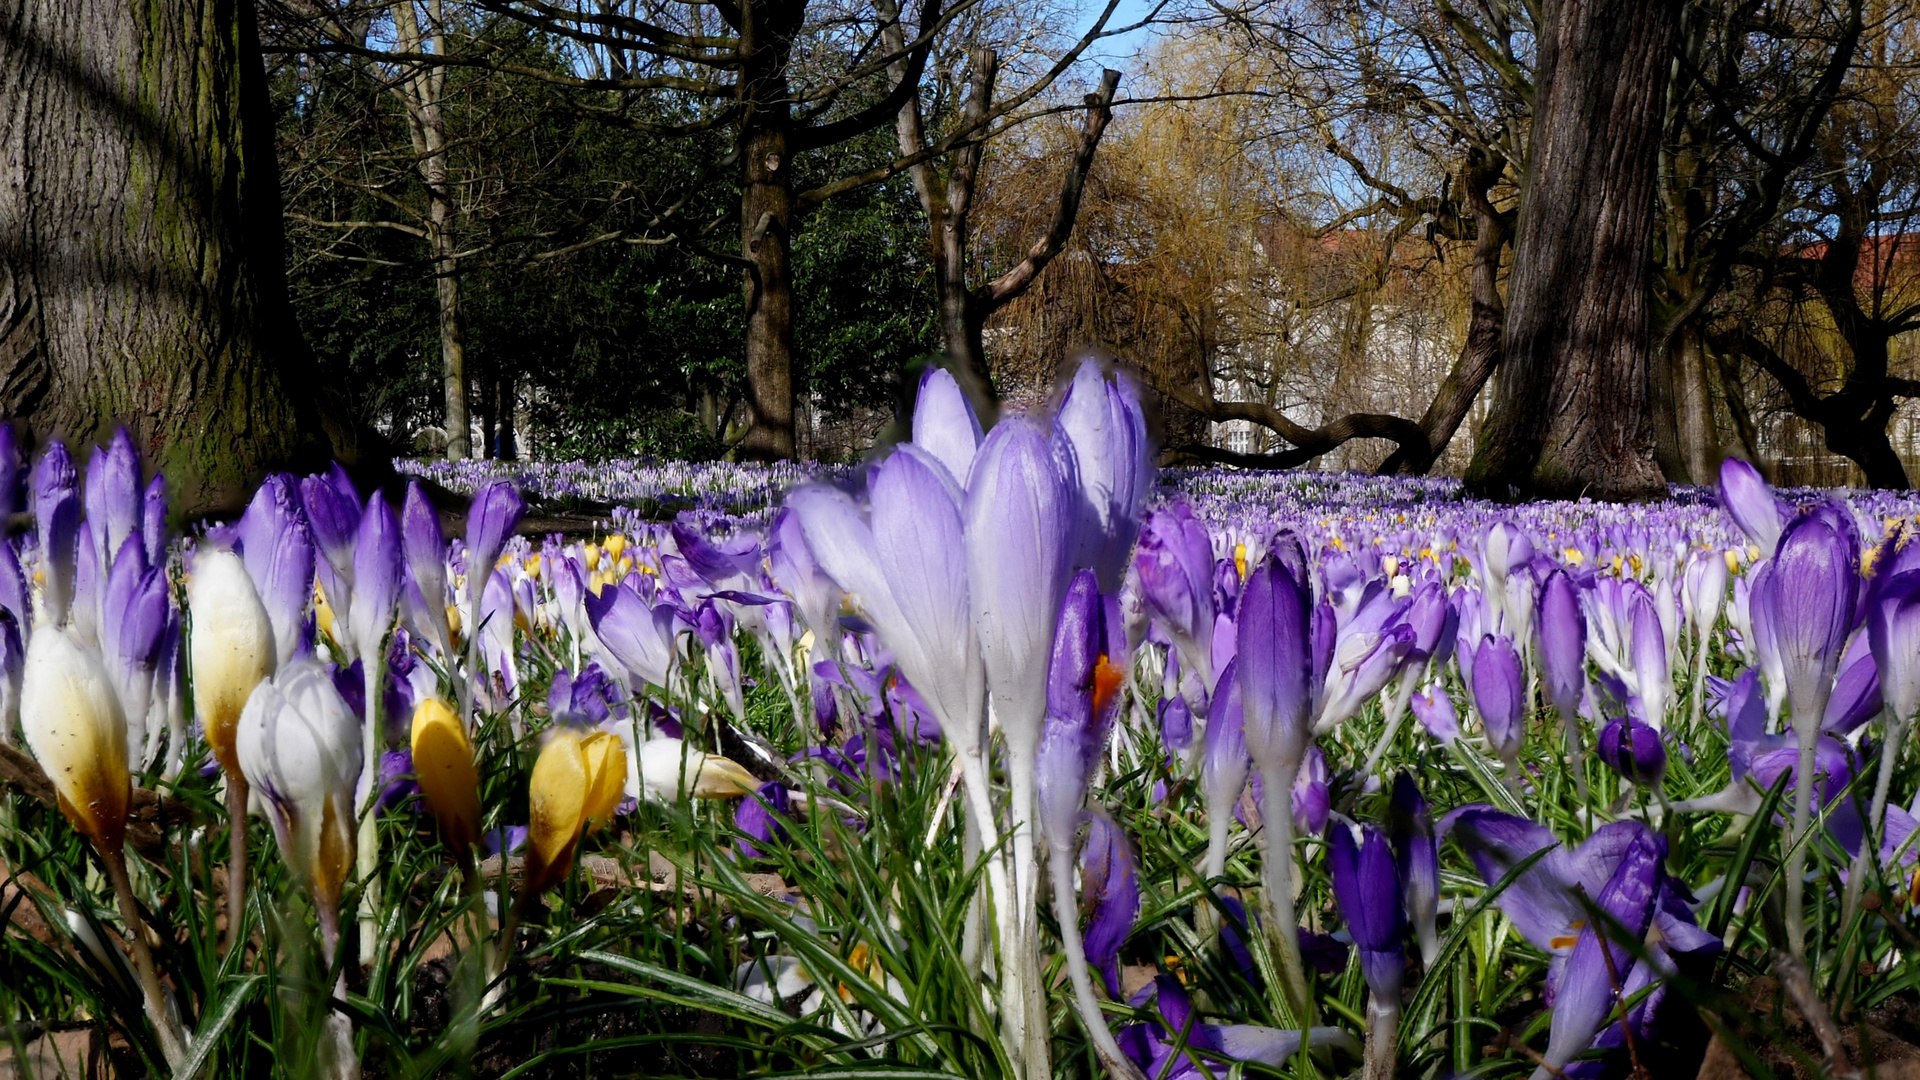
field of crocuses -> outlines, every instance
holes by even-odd
[[[926,377],[908,443],[852,471],[618,464],[411,470],[473,497],[460,535],[449,538],[425,491],[359,492],[345,474],[269,478],[236,522],[170,537],[164,491],[123,435],[79,467],[59,444],[27,457],[0,427],[0,521],[24,509],[32,529],[0,545],[1,905],[0,1005],[11,1062],[44,1075],[403,1076],[1232,1077],[1844,1075],[1920,1052],[1916,767],[1905,736],[1920,703],[1920,504],[1886,493],[1772,492],[1748,465],[1728,463],[1718,488],[1653,505],[1474,503],[1448,481],[1198,471],[1158,476],[1133,391],[1089,364],[1053,410],[981,428],[949,376]],[[591,536],[521,535],[528,499],[621,504]]]

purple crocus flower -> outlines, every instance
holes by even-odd
[[[1037,795],[1041,826],[1051,847],[1068,852],[1094,764],[1107,743],[1124,676],[1106,657],[1105,608],[1094,573],[1084,569],[1074,576],[1061,607],[1048,674],[1046,717],[1037,751]]]
[[[1211,665],[1211,639],[1214,625],[1213,582],[1214,559],[1209,534],[1183,501],[1154,510],[1142,531],[1135,563],[1144,601],[1180,651],[1184,667],[1200,675],[1210,692],[1216,675]]]
[[[451,634],[447,616],[446,543],[440,528],[438,515],[417,482],[409,482],[403,505],[401,531],[402,545],[410,577],[406,598],[412,624],[439,652],[445,662],[451,662]]]
[[[1540,643],[1540,658],[1543,676],[1551,699],[1562,717],[1569,720],[1577,715],[1586,684],[1586,622],[1580,603],[1578,587],[1564,570],[1557,569],[1549,574],[1541,590],[1537,625]]]
[[[334,475],[310,475],[300,482],[300,492],[316,545],[322,558],[317,567],[320,581],[337,620],[344,627],[351,620],[351,594],[354,583],[355,538],[360,526],[361,506],[349,480],[340,472],[337,484]]]
[[[1209,826],[1209,840],[1202,876],[1210,882],[1224,873],[1233,807],[1246,787],[1252,762],[1245,744],[1243,713],[1235,659],[1221,673],[1221,692],[1217,695],[1205,731],[1200,780]],[[1170,702],[1162,700],[1163,711],[1171,703],[1179,703],[1184,716],[1185,705],[1177,696]]]
[[[1310,592],[1270,554],[1249,577],[1243,594],[1238,617],[1240,645],[1236,673],[1242,694],[1246,746],[1260,768],[1296,769],[1312,736],[1311,707],[1315,689],[1310,666],[1313,660],[1312,605]]]
[[[1120,948],[1131,933],[1141,907],[1138,858],[1124,830],[1104,810],[1095,808],[1082,812],[1087,834],[1079,853],[1080,886],[1084,895],[1083,907],[1091,911],[1083,937],[1087,963],[1102,974],[1109,996],[1118,999],[1121,993],[1118,959]]]
[[[678,630],[674,610],[667,604],[650,605],[634,588],[624,583],[602,589],[598,594],[587,593],[584,599],[586,613],[598,641],[627,674],[635,690],[640,683],[663,689],[669,688],[678,657],[675,646]]]
[[[393,621],[404,579],[401,528],[385,498],[377,491],[370,496],[364,512],[358,515],[357,537],[354,544],[352,578],[353,600],[350,617],[350,634],[359,656],[377,659],[381,656],[381,647]]]
[[[1407,925],[1395,852],[1384,834],[1370,826],[1357,826],[1343,820],[1334,824],[1327,834],[1327,860],[1335,899],[1359,953],[1362,973],[1376,999],[1397,1006],[1404,970],[1404,941]]]
[[[420,791],[410,749],[404,748],[380,752],[378,760],[376,784],[378,789],[376,804],[377,811],[383,815],[395,810]]]
[[[920,380],[913,418],[913,443],[946,468],[954,483],[962,488],[967,487],[974,456],[982,441],[982,428],[970,404],[951,373],[943,369],[929,368]]]
[[[1920,711],[1920,571],[1907,571],[1893,576],[1878,584],[1870,599],[1867,621],[1867,634],[1880,685],[1886,704],[1897,722],[1910,722]]]
[[[792,813],[792,801],[788,790],[776,780],[763,784],[754,794],[740,800],[735,813],[735,827],[743,836],[736,843],[737,849],[744,858],[759,859],[771,857],[765,849],[784,842],[787,836],[786,824]]]
[[[167,535],[166,520],[168,509],[165,477],[157,473],[148,484],[143,495],[141,533],[149,565],[162,565],[166,560]]]
[[[130,435],[124,427],[119,427],[105,448],[96,448],[89,463],[84,502],[87,519],[93,523],[95,552],[103,568],[129,538],[139,531],[142,515],[142,468]]]
[[[1770,552],[1776,548],[1786,514],[1769,487],[1752,464],[1729,457],[1723,464],[1719,476],[1718,495],[1720,505],[1761,551]]]
[[[1546,1060],[1558,1070],[1597,1041],[1604,1046],[1612,1037],[1600,1030],[1612,1007],[1614,985],[1599,949],[1605,945],[1613,955],[1623,996],[1630,996],[1672,972],[1671,953],[1717,953],[1722,943],[1695,925],[1689,906],[1692,896],[1664,871],[1665,841],[1639,822],[1623,821],[1603,826],[1575,849],[1561,846],[1546,826],[1477,804],[1458,808],[1440,821],[1439,832],[1454,837],[1488,885],[1500,882],[1512,867],[1544,848],[1552,848],[1517,877],[1495,901],[1529,942],[1551,955],[1545,997],[1555,1015]],[[1644,1037],[1658,1002],[1651,999],[1627,1018]],[[1646,941],[1641,962],[1616,936],[1622,930]],[[1594,907],[1612,923],[1604,942],[1595,936]],[[1534,1074],[1536,1080],[1551,1074],[1543,1068]]]
[[[1644,723],[1636,722],[1631,710],[1609,722],[1602,731],[1599,742],[1600,756],[1606,764],[1622,777],[1639,786],[1654,788],[1659,786],[1667,765],[1667,755],[1659,730]]]
[[[1331,813],[1330,778],[1325,756],[1318,746],[1308,746],[1290,794],[1289,804],[1296,831],[1306,835],[1318,835],[1325,829]]]
[[[55,440],[48,445],[36,463],[31,475],[32,503],[38,547],[43,569],[43,593],[50,623],[57,626],[65,622],[73,599],[76,551],[81,511],[77,475],[65,444]]]
[[[1395,777],[1389,807],[1389,830],[1396,856],[1396,867],[1402,892],[1402,901],[1417,939],[1424,964],[1431,966],[1439,948],[1436,925],[1439,890],[1439,867],[1435,831],[1427,803],[1410,774],[1402,770]]]
[[[819,486],[797,489],[787,501],[799,519],[810,550],[830,577],[858,600],[904,674],[933,709],[944,732],[960,752],[978,757],[983,737],[984,669],[972,623],[960,508],[961,494],[945,464],[911,443],[896,449],[874,472],[870,492],[870,513],[866,514],[843,492]]]
[[[1162,1080],[1198,1080],[1227,1073],[1233,1061],[1257,1062],[1276,1069],[1301,1052],[1302,1032],[1255,1025],[1220,1025],[1203,1022],[1179,981],[1162,974],[1128,1001],[1138,1010],[1152,1004],[1157,1019],[1130,1026],[1118,1033],[1117,1040],[1129,1059],[1147,1076]],[[1356,1056],[1360,1050],[1353,1037],[1342,1028],[1318,1027],[1307,1029],[1305,1041],[1310,1051],[1337,1048]]]
[[[243,560],[273,627],[278,663],[285,666],[302,650],[308,630],[308,607],[313,595],[315,546],[292,478],[282,473],[267,477],[236,526]]]
[[[1829,503],[1795,519],[1782,534],[1775,556],[1756,584],[1751,600],[1759,646],[1768,668],[1777,668],[1785,684],[1797,727],[1815,728],[1823,714],[1849,633],[1853,629],[1860,591],[1858,538],[1849,516]]]
[[[1059,434],[1071,445],[1078,465],[1081,499],[1076,565],[1094,567],[1103,591],[1118,590],[1139,529],[1141,507],[1152,487],[1153,468],[1146,422],[1137,395],[1122,376],[1108,377],[1097,360],[1083,360],[1061,404],[1057,421]]]
[[[469,589],[477,604],[488,576],[494,569],[502,549],[526,512],[525,501],[515,486],[507,481],[497,481],[488,485],[475,495],[469,508],[466,529]]]
[[[1444,685],[1437,682],[1430,685],[1423,691],[1412,696],[1410,704],[1416,718],[1428,733],[1443,744],[1451,743],[1459,734],[1458,720],[1451,697]]]
[[[1004,736],[1012,789],[1011,817],[1016,875],[1032,875],[1033,844],[1032,823],[1035,756],[1049,702],[1048,662],[1069,578],[1076,500],[1073,477],[1062,472],[1045,431],[1025,417],[1013,416],[1002,420],[989,434],[975,458],[965,502],[964,525],[970,611],[998,721]],[[1098,608],[1098,589],[1089,581],[1091,604]]]
[[[1484,725],[1490,748],[1511,767],[1515,765],[1525,734],[1524,677],[1520,659],[1510,640],[1487,634],[1474,651],[1471,687],[1475,705]]]
[[[798,517],[791,508],[783,508],[775,517],[767,547],[768,571],[773,583],[792,600],[801,623],[815,635],[816,642],[831,655],[838,640],[838,616],[842,595],[840,590],[822,569],[807,546]]]

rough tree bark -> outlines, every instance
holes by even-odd
[[[406,111],[410,140],[429,202],[425,229],[436,279],[448,461],[457,461],[472,456],[468,377],[466,371],[460,288],[454,230],[455,209],[449,182],[446,125],[442,105],[446,70],[444,66],[417,66],[395,85]],[[392,7],[399,53],[447,55],[441,0],[428,0],[428,26],[423,34],[412,0],[403,0]]]
[[[287,303],[274,146],[252,4],[227,0],[0,0],[0,412],[21,420],[40,439],[103,440],[122,421],[172,487],[176,513],[193,514],[239,507],[251,483],[268,468],[316,466],[335,450],[355,460],[354,431],[337,423]]]
[[[793,124],[786,70],[794,39],[804,20],[805,4],[782,0],[748,0],[740,5],[741,97],[744,109],[740,139],[743,174],[741,200],[742,253],[749,264],[743,272],[747,318],[746,343],[748,430],[738,453],[747,460],[775,460],[795,457],[794,407],[792,373],[793,315],[790,246],[794,204],[789,138]]]
[[[1541,38],[1531,155],[1510,280],[1501,377],[1467,477],[1470,489],[1497,497],[1645,498],[1666,490],[1654,457],[1648,402],[1650,366],[1650,264],[1658,147],[1670,50],[1679,17],[1675,0],[1559,0],[1548,8]]]

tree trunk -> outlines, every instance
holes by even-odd
[[[743,59],[741,82],[745,108],[740,135],[743,171],[741,219],[745,298],[747,313],[746,346],[748,429],[738,453],[745,460],[792,459],[795,454],[794,401],[792,366],[794,328],[790,241],[794,205],[792,172],[788,143],[793,123],[786,73],[793,38],[804,15],[805,3],[788,0],[751,0],[741,5],[740,55]]]
[[[1673,0],[1561,0],[1551,7],[1541,39],[1529,173],[1510,284],[1501,380],[1467,477],[1471,489],[1498,497],[1654,498],[1666,490],[1654,458],[1648,402],[1650,365],[1649,278],[1658,145],[1670,46],[1678,16]]]
[[[1690,324],[1673,335],[1670,366],[1673,387],[1679,459],[1686,472],[1676,483],[1711,484],[1717,476],[1722,457],[1714,416],[1707,361],[1701,336],[1697,328]]]
[[[21,421],[38,437],[101,442],[124,421],[154,467],[167,474],[176,513],[188,516],[240,507],[252,483],[271,468],[314,468],[329,457],[331,436],[351,465],[356,448],[323,391],[288,304],[272,126],[252,4],[209,0],[0,0],[0,412]]]
[[[416,69],[396,85],[407,112],[410,137],[428,199],[426,231],[436,278],[447,439],[446,459],[454,462],[472,456],[468,377],[466,371],[455,234],[455,209],[449,184],[446,126],[443,110],[445,67],[433,66]],[[393,4],[398,50],[403,53],[447,53],[439,2],[429,2],[429,26],[423,35],[412,0]]]

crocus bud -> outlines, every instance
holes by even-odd
[[[1278,763],[1297,768],[1311,735],[1312,680],[1310,670],[1313,654],[1311,593],[1270,553],[1250,576],[1240,602],[1237,676],[1241,687],[1246,746],[1253,760],[1265,770]]]
[[[1667,755],[1658,730],[1646,724],[1636,722],[1629,713],[1610,721],[1602,731],[1599,742],[1600,754],[1605,763],[1622,777],[1635,784],[1646,787],[1658,787],[1666,767]]]
[[[1565,571],[1557,569],[1549,574],[1541,590],[1537,622],[1542,672],[1549,696],[1563,719],[1576,716],[1586,685],[1586,620],[1579,601],[1578,589]]]
[[[323,665],[313,659],[295,661],[255,688],[241,716],[236,737],[236,751],[242,776],[264,799],[282,856],[289,868],[320,904],[337,905],[354,863],[356,822],[353,797],[362,762],[360,724]]]
[[[361,515],[353,552],[353,602],[350,614],[351,633],[359,655],[371,661],[379,655],[380,646],[392,624],[403,581],[400,528],[391,509],[382,495],[375,491]]]
[[[591,821],[610,819],[620,801],[625,770],[625,753],[617,737],[607,732],[586,732],[565,726],[554,731],[536,760],[530,779],[528,853],[524,888],[529,896],[544,892],[568,874],[579,841]]]
[[[1009,417],[992,430],[976,455],[964,510],[971,614],[997,715],[1013,764],[1030,767],[1048,700],[1047,661],[1069,576],[1077,499],[1071,475],[1062,475],[1045,431],[1026,418]]]
[[[1471,684],[1475,705],[1480,714],[1492,750],[1502,758],[1510,761],[1517,756],[1525,734],[1524,678],[1519,657],[1511,642],[1501,637],[1486,635],[1475,651]]]
[[[410,746],[420,790],[444,837],[457,854],[467,851],[480,834],[480,811],[477,772],[466,728],[452,708],[437,698],[425,698],[413,711]]]
[[[219,763],[233,776],[240,771],[234,741],[241,714],[254,688],[275,671],[277,661],[272,624],[241,559],[232,552],[216,548],[203,548],[196,553],[188,593],[192,618],[189,656],[194,692],[195,713]]]
[[[1386,837],[1377,830],[1341,821],[1329,829],[1327,858],[1335,898],[1359,952],[1362,972],[1375,998],[1397,1004],[1404,971],[1404,942],[1406,922],[1394,853]]]
[[[525,513],[526,505],[518,490],[509,482],[499,481],[489,485],[475,495],[469,510],[466,535],[469,587],[476,599],[488,574],[494,569],[502,549]]]
[[[443,658],[450,657],[452,640],[447,611],[446,546],[436,512],[417,482],[409,482],[402,514],[402,541],[412,586],[408,591],[409,611],[413,627],[438,649]]]
[[[1815,730],[1822,718],[1848,635],[1853,628],[1860,584],[1857,534],[1849,517],[1838,508],[1829,504],[1796,519],[1782,534],[1772,565],[1754,589],[1755,627],[1765,666],[1778,672],[1786,687],[1796,729]]]
[[[1868,614],[1868,635],[1885,702],[1897,721],[1910,721],[1920,712],[1920,571],[1909,571],[1895,576],[1875,590]]]
[[[679,738],[659,738],[643,742],[638,755],[639,794],[657,801],[671,801],[682,793],[695,798],[731,798],[753,793],[760,782],[738,764],[726,757],[707,754],[684,744]]]
[[[84,503],[88,520],[93,523],[96,554],[103,566],[140,527],[142,511],[141,465],[129,433],[121,426],[105,448],[96,448],[88,466]]]
[[[131,794],[126,722],[111,681],[100,660],[65,631],[44,623],[31,634],[21,688],[21,718],[26,743],[55,786],[61,813],[102,852],[115,852],[122,846]]]
[[[1431,965],[1439,949],[1436,924],[1439,889],[1439,869],[1435,831],[1427,803],[1410,774],[1402,770],[1395,778],[1390,804],[1389,829],[1396,855],[1396,863],[1405,907],[1416,934],[1424,964]]]
[[[1777,544],[1785,516],[1779,503],[1756,469],[1750,463],[1730,458],[1723,463],[1720,474],[1718,492],[1720,505],[1763,552],[1772,552]]]
[[[81,502],[77,489],[78,479],[70,454],[63,443],[54,441],[44,450],[31,475],[32,501],[39,553],[44,575],[44,596],[47,621],[57,626],[66,620],[74,596],[76,548],[80,524]]]

